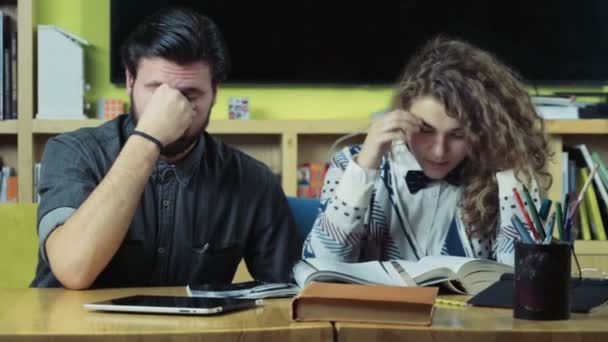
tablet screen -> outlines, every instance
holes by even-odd
[[[183,297],[173,296],[148,296],[138,295],[135,296],[113,299],[109,302],[116,305],[142,306],[165,307],[175,307],[198,308],[210,308],[225,307],[241,303],[241,301],[229,300],[218,298]]]

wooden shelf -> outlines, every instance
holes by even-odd
[[[369,123],[369,120],[215,120],[211,120],[209,127],[209,132],[219,134],[281,134],[285,133],[302,134],[346,134],[357,131],[365,131]]]
[[[99,125],[105,122],[104,120],[95,119],[83,120],[61,120],[32,120],[32,130],[35,135],[36,133],[43,134],[57,134],[72,131],[84,127],[94,127]]]
[[[1,121],[0,122],[0,134],[17,134],[17,120],[3,120]]]
[[[608,134],[608,120],[604,119],[580,119],[576,120],[552,120],[546,121],[546,132],[552,134]]]
[[[608,255],[607,241],[593,240],[576,240],[574,244],[576,253],[579,255]]]
[[[280,134],[285,133],[308,134],[346,134],[359,131],[364,132],[369,124],[369,120],[363,119],[353,120],[211,120],[208,131],[217,134]],[[579,120],[550,120],[546,122],[546,131],[550,134],[608,134],[608,120],[602,119],[583,119]],[[82,120],[33,120],[33,134],[56,134],[74,130],[83,127],[91,127],[101,125],[105,120],[94,119]],[[3,132],[2,127],[0,122],[0,132]]]
[[[278,134],[287,133],[310,134],[345,134],[357,131],[365,131],[369,123],[368,120],[211,120],[208,131],[215,134]],[[93,127],[99,125],[106,121],[98,119],[78,120],[59,120],[45,119],[43,120],[33,120],[32,129],[34,134],[56,134],[75,130],[82,127]]]

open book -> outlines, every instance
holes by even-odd
[[[316,258],[301,260],[293,268],[294,278],[299,287],[303,288],[312,281],[325,282],[337,282],[359,284],[371,284],[401,286],[417,286],[440,285],[453,292],[465,294],[475,294],[483,290],[498,280],[503,273],[513,273],[513,267],[489,260],[450,256],[427,256],[416,262],[403,260],[381,261],[373,261],[358,263],[345,263]]]

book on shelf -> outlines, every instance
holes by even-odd
[[[591,185],[584,194],[584,201],[587,207],[588,221],[591,231],[597,240],[606,240],[606,233],[604,225],[600,207],[596,193],[596,189],[597,185]],[[589,178],[590,174],[589,168],[579,168],[580,176],[580,181],[583,185]],[[583,213],[580,213],[581,221],[581,230],[586,227],[582,227],[583,217],[582,218]]]
[[[578,216],[580,220],[580,238],[583,240],[592,240],[590,220],[590,216],[589,209],[591,200],[591,196],[584,196],[584,198],[579,205],[578,212]],[[578,182],[579,186],[578,191],[580,192],[585,180],[582,170],[583,169],[579,169],[579,175],[580,181]]]
[[[298,165],[297,184],[297,197],[312,198],[319,198],[322,191],[323,183],[328,166],[327,162],[311,162],[309,163],[305,163]]]
[[[569,174],[570,170],[569,165],[569,152],[567,151],[562,151],[561,154],[561,176],[563,181],[562,192],[562,198],[564,198],[565,194],[570,192],[570,186],[569,181],[570,177]]]
[[[4,95],[5,81],[6,76],[4,70],[4,56],[5,36],[4,31],[5,27],[5,23],[8,19],[8,14],[1,10],[0,11],[0,119],[5,120],[10,119],[9,113],[5,111],[4,105],[5,101]]]
[[[292,319],[298,321],[339,321],[404,324],[419,325],[431,325],[435,301],[438,291],[438,287],[402,287],[375,285],[376,286],[353,284],[339,284],[312,282],[301,291],[292,301]]]
[[[570,120],[579,119],[579,107],[573,105],[567,106],[538,105],[535,106],[535,107],[540,116],[547,120]]]
[[[598,175],[597,171],[593,178],[593,181],[599,193],[599,198],[601,198],[604,207],[608,208],[608,193],[599,174]],[[586,144],[581,144],[574,146],[580,150],[583,156],[586,165],[589,170],[593,169],[595,165],[590,151]]]
[[[6,165],[1,167],[0,172],[0,203],[5,202],[17,202],[18,196],[18,177],[16,176],[14,168]]]
[[[586,105],[585,107],[581,107],[579,111],[579,117],[582,119],[604,119],[608,118],[608,103],[604,102],[596,103]]]
[[[599,165],[599,168],[597,172],[599,175],[604,185],[604,187],[608,189],[608,169],[600,156],[598,152],[594,152],[591,154],[593,162]]]
[[[188,296],[195,297],[222,298],[232,298],[255,299],[292,297],[298,293],[300,288],[294,284],[286,283],[267,283],[254,280],[250,281],[225,285],[213,284],[191,285],[187,285],[186,289]]]
[[[416,261],[397,260],[385,261],[373,261],[357,263],[346,263],[317,258],[304,259],[295,264],[293,270],[294,278],[299,287],[304,288],[313,281],[322,282],[336,282],[371,285],[382,285],[408,287],[438,285],[449,291],[464,294],[476,294],[498,280],[503,273],[513,272],[513,267],[490,260],[451,256],[428,256]]]
[[[16,59],[17,47],[16,22],[7,11],[0,10],[0,120],[17,119],[16,97],[17,93],[16,85],[17,75]]]
[[[567,97],[553,96],[532,96],[532,102],[539,114],[545,119],[561,120],[576,119],[603,119],[608,117],[608,103],[592,103],[577,101],[576,97],[572,96]]]
[[[561,106],[570,106],[576,104],[576,98],[573,96],[548,96],[550,95],[541,96],[535,95],[537,96],[531,96],[532,103],[535,105]]]
[[[39,185],[41,170],[41,163],[37,162],[34,166],[34,184],[33,189],[34,193],[33,196],[35,203],[39,203],[40,201],[39,189]]]
[[[18,119],[18,86],[17,88],[18,80],[17,74],[18,68],[18,54],[18,46],[17,48],[18,41],[18,37],[16,29],[15,29],[10,32],[10,49],[11,91],[11,109],[12,119]]]
[[[564,181],[570,189],[570,207],[574,204],[580,192],[583,182],[588,178],[590,170],[598,163],[600,166],[583,198],[582,204],[585,208],[579,208],[573,217],[572,224],[573,236],[580,238],[584,240],[590,237],[592,239],[603,239],[605,235],[605,229],[608,211],[608,193],[601,174],[601,159],[597,153],[593,154],[585,144],[581,144],[563,148],[568,151],[569,162],[569,178],[568,182]],[[573,176],[577,179],[572,181]]]

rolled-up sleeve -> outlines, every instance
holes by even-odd
[[[97,185],[91,169],[91,164],[83,144],[74,137],[65,135],[50,139],[46,145],[42,160],[40,179],[38,185],[38,193],[40,197],[40,202],[38,208],[38,230],[40,254],[43,260],[48,263],[45,246],[46,241],[52,232],[66,221],[75,212]]]

